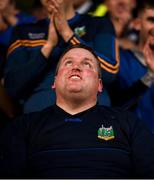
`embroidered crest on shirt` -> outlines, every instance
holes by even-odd
[[[81,37],[85,35],[86,33],[86,27],[84,26],[80,27],[76,27],[74,30],[74,32],[77,36]]]
[[[108,127],[110,128],[105,128],[102,124],[102,127],[98,129],[98,138],[100,139],[107,140],[105,141],[110,140],[115,138],[114,133],[112,126]]]

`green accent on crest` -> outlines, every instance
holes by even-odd
[[[108,128],[103,127],[103,124],[102,127],[98,129],[98,137],[99,139],[110,140],[115,138],[114,133],[112,126],[111,126]]]
[[[80,37],[81,37],[86,34],[86,30],[85,26],[81,26],[83,27],[78,27],[74,29],[74,33]]]

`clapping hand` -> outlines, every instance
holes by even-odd
[[[50,7],[52,10],[53,15],[54,19],[55,27],[60,36],[64,39],[65,43],[66,42],[72,37],[73,33],[73,32],[69,26],[67,20],[68,17],[66,16],[68,15],[66,9],[65,3],[64,0],[50,0]]]

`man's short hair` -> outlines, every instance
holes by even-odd
[[[133,16],[134,18],[138,17],[138,15],[142,12],[144,12],[142,11],[146,8],[154,8],[154,0],[136,0],[136,5],[137,3],[136,8],[134,8],[133,12]]]
[[[71,45],[66,48],[60,57],[59,61],[56,68],[55,75],[57,75],[59,68],[61,60],[66,53],[72,49],[77,48],[82,48],[87,50],[93,54],[93,55],[96,59],[98,70],[98,75],[100,79],[102,76],[101,72],[101,68],[100,63],[97,56],[91,47],[87,46],[83,44],[74,44],[76,45]]]

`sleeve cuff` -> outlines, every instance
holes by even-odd
[[[141,80],[146,86],[151,87],[154,82],[154,72],[153,72],[149,70],[148,70],[146,74],[141,78]]]
[[[80,44],[80,42],[76,36],[75,35],[74,33],[72,36],[68,41],[69,44],[73,45]]]

